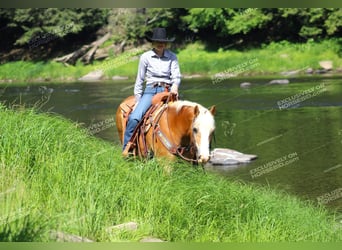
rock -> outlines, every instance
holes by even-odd
[[[257,156],[256,155],[246,154],[239,152],[235,150],[224,148],[215,148],[215,149],[211,151],[211,157],[209,163],[213,165],[235,165],[245,163],[247,163],[257,158]]]
[[[144,237],[144,238],[139,241],[141,242],[166,242],[158,238],[147,236],[149,237]]]
[[[214,75],[215,78],[224,79],[222,80],[228,79],[234,77],[238,76],[236,75],[238,74],[230,73],[226,73],[220,72],[222,73],[218,73]]]
[[[225,158],[226,156],[221,157],[219,156],[215,156],[210,159],[210,163],[213,165],[235,165],[239,164],[239,161],[233,159]]]
[[[94,241],[87,238],[76,235],[69,234],[59,231],[50,231],[50,239],[55,240],[58,242],[94,242]]]
[[[80,89],[65,89],[64,91],[67,93],[75,93],[80,92]]]
[[[44,82],[47,80],[43,79],[45,78],[39,77],[35,79],[34,78],[34,82]]]
[[[320,61],[319,64],[323,69],[327,70],[331,70],[333,67],[333,62],[329,60],[325,60],[327,61]]]
[[[277,80],[273,80],[268,83],[270,84],[288,84],[291,82],[287,79],[275,79]]]
[[[311,68],[307,68],[309,69],[306,69],[305,73],[309,74],[313,74],[314,72],[315,71]]]
[[[247,88],[251,87],[252,84],[248,82],[244,82],[240,84],[240,87],[243,88]]]
[[[109,233],[110,233],[114,231],[121,230],[129,231],[133,231],[137,230],[138,226],[138,223],[134,222],[126,222],[128,223],[124,223],[109,227],[105,230]]]
[[[114,76],[113,75],[112,80],[126,80],[129,78],[126,76]]]
[[[39,85],[38,90],[41,94],[51,94],[54,90],[53,88],[49,88],[45,86],[40,86]]]
[[[300,69],[298,70],[289,71],[281,72],[282,75],[286,76],[290,76],[295,75],[301,72],[303,70]]]
[[[328,73],[329,70],[323,69],[317,69],[319,70],[315,70],[314,73],[319,74],[323,74]]]
[[[11,83],[14,81],[10,79],[2,79],[1,78],[0,83]]]
[[[70,81],[68,82],[72,81],[76,81],[77,80],[73,77],[66,77],[61,79],[64,81]]]
[[[183,78],[186,79],[198,78],[203,77],[202,75],[198,74],[195,74],[191,75],[183,75]]]
[[[82,77],[77,80],[81,81],[96,81],[100,80],[103,76],[103,71],[101,70],[97,70],[93,71]]]

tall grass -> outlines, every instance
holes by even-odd
[[[216,73],[232,70],[236,67],[244,64],[250,59],[256,60],[257,64],[243,66],[239,75],[273,75],[281,72],[309,68],[318,69],[320,67],[318,62],[322,60],[329,60],[333,61],[334,68],[342,69],[342,63],[341,50],[337,40],[327,40],[318,43],[310,41],[304,44],[295,44],[284,41],[262,46],[262,48],[249,49],[244,51],[233,49],[213,51],[207,51],[203,45],[199,43],[190,44],[185,48],[177,52],[182,74],[186,75],[193,74],[200,74],[204,76],[210,76]],[[84,66],[83,64],[78,63],[74,66],[65,66],[59,63],[53,62],[40,62],[36,63],[19,61],[7,63],[0,66],[0,80],[27,81],[48,80],[60,82],[77,80],[80,77],[96,69],[103,69],[105,78],[110,79],[113,75],[127,76],[134,81],[136,75],[138,64],[138,55],[145,50],[141,48],[123,54],[114,58],[112,55],[108,60],[100,61],[95,61],[94,64]]]
[[[224,50],[220,49],[214,52],[207,52],[202,44],[194,43],[178,53],[178,57],[181,64],[182,71],[186,73],[201,73],[206,72],[210,75],[231,69],[246,62],[250,59],[257,59],[258,66],[246,67],[240,75],[279,74],[281,72],[309,68],[317,69],[320,68],[319,61],[324,60],[332,60],[335,68],[342,68],[342,60],[340,47],[337,40],[326,40],[319,43],[310,41],[304,44],[296,44],[285,41],[262,46],[262,48],[249,49],[244,51],[236,50]]]
[[[64,66],[63,64],[51,61],[47,62],[38,62],[20,61],[15,62],[9,62],[4,64],[0,66],[0,79],[7,80],[11,80],[19,82],[24,81],[30,82],[41,81],[56,81],[60,82],[74,80],[90,72],[93,67],[89,65],[85,65],[78,63],[74,66]]]
[[[325,209],[280,192],[231,180],[227,181],[186,164],[174,163],[166,163],[153,160],[147,161],[123,160],[120,155],[120,148],[92,137],[77,125],[62,118],[44,114],[37,114],[33,110],[19,111],[8,110],[1,105],[0,112],[0,179],[1,183],[0,196],[0,241],[49,241],[50,230],[57,230],[86,237],[98,241],[138,241],[145,236],[155,236],[167,241],[222,242],[316,241],[342,241],[341,229],[336,226],[334,219]],[[137,231],[109,231],[108,227],[133,220],[139,224]],[[164,170],[166,164],[173,169],[170,173]]]

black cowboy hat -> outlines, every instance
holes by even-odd
[[[166,37],[166,32],[165,28],[154,28],[153,31],[153,36],[151,37],[146,36],[146,39],[151,42],[172,42],[176,39],[174,37],[170,39]]]

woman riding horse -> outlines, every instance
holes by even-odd
[[[161,157],[170,159],[175,159],[177,156],[188,162],[205,164],[210,158],[210,144],[215,128],[215,122],[214,117],[216,110],[215,105],[208,109],[197,103],[186,101],[179,101],[165,103],[161,102],[154,105],[154,112],[149,112],[149,115],[142,120],[143,126],[138,129],[134,135],[134,140],[133,155],[141,158],[156,157]],[[127,115],[130,111],[130,105],[135,96],[129,96],[119,106],[116,113],[116,123],[120,140],[122,143],[125,129],[126,119]]]
[[[181,73],[176,55],[166,48],[168,42],[173,42],[175,38],[168,39],[166,35],[166,30],[163,28],[154,28],[152,37],[147,37],[148,41],[152,42],[153,47],[152,50],[146,52],[141,55],[134,90],[134,94],[136,103],[135,108],[129,116],[127,125],[124,136],[123,149],[122,155],[126,157],[129,153],[131,146],[130,140],[137,125],[151,105],[153,96],[158,93],[163,92],[167,87],[171,93],[178,95],[178,90],[181,80]],[[143,83],[146,79],[146,87],[143,92]]]

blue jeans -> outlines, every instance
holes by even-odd
[[[128,119],[127,126],[125,131],[124,138],[123,148],[124,150],[128,142],[131,138],[134,130],[137,125],[151,105],[153,96],[156,94],[164,91],[164,87],[153,87],[147,86],[137,106],[134,110],[130,115]]]

